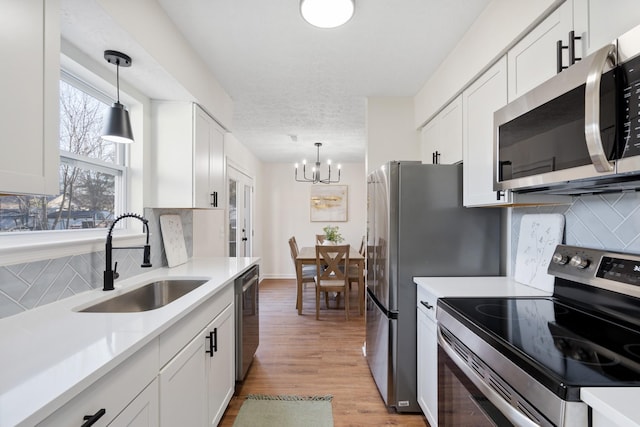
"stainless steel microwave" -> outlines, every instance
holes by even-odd
[[[543,192],[555,194],[577,194],[640,189],[640,25],[613,42],[590,55],[494,113],[494,190],[503,191],[508,189],[518,192]]]

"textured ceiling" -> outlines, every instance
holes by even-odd
[[[307,24],[299,15],[299,0],[157,0],[207,64],[234,101],[233,134],[261,159],[268,162],[293,162],[305,157],[310,160],[315,157],[314,141],[322,141],[321,160],[330,158],[335,162],[364,162],[366,134],[366,96],[412,96],[416,94],[490,0],[356,0],[355,16],[344,26],[334,29],[318,29]],[[109,17],[96,18],[86,6],[87,0],[63,0],[63,35],[82,49],[98,49],[94,45],[105,41],[100,38],[127,36],[108,32]],[[166,80],[168,89],[176,86],[170,77],[154,71],[139,79],[149,90],[140,90],[155,98],[154,88],[159,87],[158,80]],[[136,57],[136,65],[128,73],[143,73]],[[87,33],[87,28],[99,28],[98,34]]]

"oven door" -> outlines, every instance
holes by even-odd
[[[600,179],[616,174],[614,160],[618,157],[616,125],[616,112],[617,108],[615,70],[610,62],[615,55],[615,45],[608,45],[520,97],[494,113],[494,190],[546,191],[550,188],[567,186],[567,182]]]
[[[507,427],[511,426],[538,427],[549,427],[553,426],[533,407],[520,397],[515,399],[518,410],[507,400],[507,396],[513,398],[517,395],[510,386],[473,353],[447,331],[447,339],[443,334],[443,330],[438,327],[438,420],[440,426],[450,427],[463,425]]]

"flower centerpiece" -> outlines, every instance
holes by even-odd
[[[340,243],[344,241],[344,239],[340,233],[339,231],[339,227],[337,226],[330,226],[328,225],[323,228],[323,230],[325,233],[325,237],[327,241],[331,242],[332,244],[336,244]]]

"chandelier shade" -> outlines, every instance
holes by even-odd
[[[327,160],[327,164],[328,172],[326,177],[322,179],[321,172],[321,167],[319,151],[323,143],[317,142],[314,144],[317,149],[317,153],[315,165],[311,169],[311,175],[307,177],[306,166],[306,160],[303,160],[302,169],[302,176],[299,175],[299,167],[297,163],[295,165],[295,180],[298,182],[306,182],[315,184],[319,183],[326,184],[336,183],[340,182],[341,174],[341,165],[336,166],[338,170],[337,177],[332,177],[331,164],[331,160]]]
[[[104,59],[111,64],[116,64],[116,76],[117,100],[104,116],[104,123],[102,131],[102,138],[105,140],[118,143],[132,143],[134,140],[130,121],[129,114],[124,105],[120,103],[119,96],[119,67],[131,67],[131,58],[127,55],[118,51],[108,50],[104,52]]]

